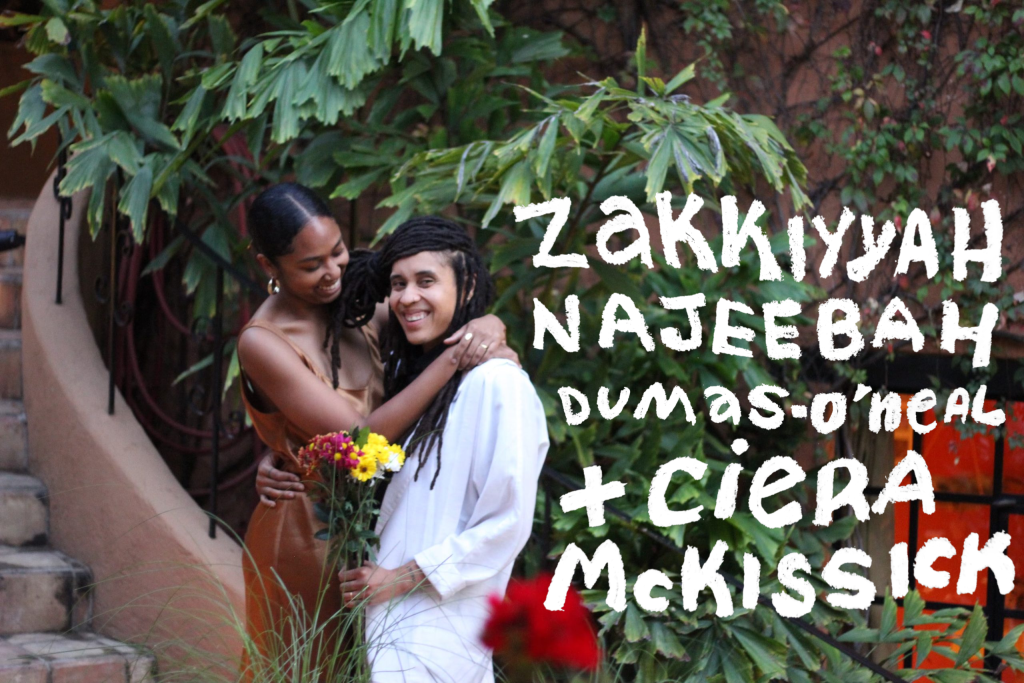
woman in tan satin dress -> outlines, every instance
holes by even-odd
[[[504,325],[492,315],[478,320],[449,339],[452,344],[413,384],[382,406],[382,367],[376,334],[387,311],[383,306],[372,319],[346,319],[345,296],[364,296],[382,283],[361,281],[373,253],[361,250],[349,255],[327,206],[309,188],[285,183],[264,191],[251,206],[248,219],[258,260],[270,278],[270,295],[238,336],[243,401],[258,435],[274,453],[261,467],[261,478],[272,472],[275,488],[261,488],[261,503],[252,515],[245,540],[246,628],[250,641],[243,658],[242,681],[289,680],[334,680],[346,670],[345,654],[354,638],[338,636],[346,621],[334,567],[326,566],[326,543],[313,537],[325,525],[318,520],[301,483],[296,451],[316,435],[363,425],[395,442],[408,431],[459,367],[476,364],[492,357],[516,357],[504,344]]]

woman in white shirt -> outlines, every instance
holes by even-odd
[[[515,559],[526,543],[532,527],[538,478],[549,445],[543,408],[528,376],[512,361],[493,360],[452,378],[408,436],[408,461],[389,486],[381,505],[379,562],[339,573],[345,601],[367,600],[367,642],[373,683],[442,681],[446,683],[488,683],[494,680],[491,653],[479,643],[488,612],[487,596],[505,591]],[[363,300],[369,306],[386,291],[390,312],[384,343],[385,391],[389,396],[403,390],[443,347],[442,340],[469,320],[483,315],[494,294],[494,285],[470,236],[458,225],[445,219],[429,217],[407,221],[388,238],[373,266],[378,275],[359,279],[370,284]]]

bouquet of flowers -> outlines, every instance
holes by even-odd
[[[306,475],[316,482],[308,488],[318,520],[328,525],[316,533],[315,538],[329,542],[329,560],[337,565],[358,567],[367,559],[374,560],[374,548],[377,538],[374,528],[379,511],[375,493],[376,486],[387,474],[399,471],[405,462],[405,453],[399,445],[389,443],[383,436],[357,427],[350,432],[342,431],[316,436],[309,444],[298,451],[299,462],[305,467]]]

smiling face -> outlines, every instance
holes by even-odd
[[[269,274],[279,280],[282,291],[309,304],[326,304],[340,296],[342,277],[349,261],[349,253],[343,241],[340,228],[331,217],[314,217],[293,238],[289,253],[280,255],[274,263],[261,254],[260,261]]]
[[[445,252],[430,252],[426,251],[395,261],[390,276],[391,289],[389,304],[404,332],[409,343],[430,350],[446,337],[456,310],[457,290],[454,271]]]

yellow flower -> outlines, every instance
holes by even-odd
[[[378,462],[383,463],[386,459],[386,446],[382,446],[377,444],[368,444],[363,448],[363,452],[368,456],[373,458]]]
[[[377,463],[376,458],[364,452],[364,454],[358,458],[358,463],[356,467],[352,469],[351,474],[353,478],[361,482],[366,482],[374,476],[377,470]]]
[[[403,449],[398,445],[392,445],[382,454],[381,463],[385,470],[392,472],[397,472],[403,467],[406,457]]]
[[[336,452],[332,458],[336,461],[340,461],[342,457],[342,455],[340,452]]]

